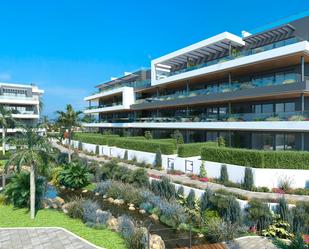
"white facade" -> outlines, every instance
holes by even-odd
[[[21,84],[9,83],[4,83],[0,82],[0,105],[4,106],[5,108],[10,109],[12,113],[12,117],[17,121],[21,123],[34,124],[39,120],[40,116],[40,96],[45,92],[37,87],[38,86],[32,85]],[[8,133],[13,133],[19,129],[8,129]]]

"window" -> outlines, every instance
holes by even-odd
[[[273,150],[274,138],[273,134],[269,133],[253,133],[252,136],[252,148],[255,149],[269,150]]]
[[[265,113],[272,113],[273,111],[273,104],[263,104],[262,107],[262,112]]]
[[[275,105],[275,109],[276,113],[279,113],[284,112],[284,103],[278,103]]]
[[[294,112],[295,110],[295,103],[293,102],[287,102],[289,103],[285,103],[285,112]]]

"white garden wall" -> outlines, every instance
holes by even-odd
[[[281,179],[289,179],[293,188],[302,188],[309,187],[309,170],[300,170],[278,169],[272,169],[252,168],[254,183],[256,187],[265,187],[272,188],[277,187]],[[172,169],[179,170],[185,173],[199,174],[201,163],[200,157],[194,157],[182,158],[175,155],[162,155],[162,165],[164,169]],[[242,183],[244,178],[245,167],[236,165],[226,164],[229,180],[235,183]],[[132,150],[128,150],[128,159],[131,160],[135,157],[138,162],[144,162],[148,164],[154,164],[155,160],[155,153],[144,152]],[[114,147],[105,146],[99,146],[100,155],[123,158],[126,149]],[[207,176],[211,178],[219,178],[222,164],[215,162],[205,161],[205,167],[207,172]],[[83,143],[83,150],[94,153],[96,149],[96,145],[85,143]],[[73,148],[78,148],[78,141],[72,141]],[[62,143],[66,144],[69,142],[65,141]]]

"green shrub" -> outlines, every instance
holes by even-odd
[[[306,212],[305,208],[301,205],[296,205],[296,207],[295,207],[291,210],[293,219],[292,222],[292,227],[293,233],[298,234],[296,233],[305,234],[306,232],[305,228],[306,224]]]
[[[29,208],[30,206],[30,173],[28,172],[23,172],[15,174],[11,177],[10,181],[6,186],[4,190],[4,193],[6,200],[14,205],[14,207],[22,208],[25,207]],[[40,177],[36,177],[36,189],[35,193],[36,201],[36,208],[39,208],[41,206],[41,202],[43,197],[45,188],[44,185],[44,178]]]
[[[132,181],[133,185],[137,186],[138,187],[148,187],[149,185],[149,180],[146,169],[141,168],[132,171]]]
[[[90,184],[91,176],[91,175],[86,167],[78,163],[73,163],[73,162],[65,166],[64,170],[61,172],[60,177],[60,181],[61,185],[62,185],[69,188],[80,189]]]
[[[83,150],[83,144],[80,140],[78,143],[78,150],[81,151]]]
[[[77,132],[73,134],[73,140],[77,140],[82,142],[87,143],[99,145],[106,145],[108,144],[108,140],[111,139],[119,137],[119,135],[102,135],[98,133],[81,133]]]
[[[175,141],[176,139],[176,144],[182,144],[184,143],[184,139],[182,134],[179,130],[175,130],[171,135],[171,139],[172,137]]]
[[[161,168],[162,166],[162,157],[160,147],[156,152],[154,166],[157,168]]]
[[[212,191],[210,190],[212,189],[206,188],[204,193],[201,195],[200,200],[200,208],[201,212],[203,212],[207,209],[211,207],[211,199],[213,195]]]
[[[50,175],[51,179],[51,183],[55,186],[60,186],[60,176],[63,169],[62,167],[58,166],[59,167],[55,167],[51,169],[51,173]]]
[[[139,139],[125,138],[115,138],[109,140],[109,146],[115,146],[119,148],[141,151],[156,153],[156,152],[159,148],[163,154],[173,154],[176,148],[175,144],[166,142],[162,142],[154,140]]]
[[[246,217],[249,222],[251,222],[251,226],[252,225],[256,226],[258,232],[260,232],[265,229],[271,224],[272,220],[272,214],[267,204],[261,201],[257,200],[253,200],[248,203],[248,207],[246,209],[247,214]]]
[[[195,191],[192,189],[191,189],[187,197],[187,204],[188,208],[193,209],[195,209],[196,198],[195,197]]]
[[[204,178],[208,177],[207,176],[207,173],[205,167],[205,161],[202,161],[200,168],[200,170],[199,177]]]
[[[217,142],[219,147],[225,147],[225,141],[224,137],[220,137],[222,136],[219,137]]]
[[[82,205],[84,201],[84,199],[80,198],[75,198],[75,199],[66,204],[67,215],[72,218],[78,219],[82,219],[83,217],[83,209]]]
[[[246,167],[245,170],[244,180],[243,184],[243,188],[247,190],[251,190],[250,191],[254,188],[254,182],[252,170],[251,168]]]
[[[229,179],[226,165],[221,165],[220,176],[220,181],[223,183],[225,183],[229,181]]]
[[[128,151],[126,149],[124,155],[123,159],[124,161],[128,161]]]
[[[220,215],[226,222],[234,224],[235,223],[240,224],[241,218],[241,211],[239,203],[234,196],[228,195],[230,196],[224,196],[220,195],[216,196],[214,194],[211,199],[211,204],[214,210],[217,210]]]
[[[153,137],[151,131],[145,131],[144,135],[147,140],[153,139]]]
[[[182,144],[178,146],[178,156],[181,157],[187,157],[200,156],[203,147],[218,147],[218,143],[216,142],[203,142],[199,143],[194,143]]]
[[[243,149],[229,148],[217,147],[219,148],[211,147],[202,147],[202,159],[209,161],[232,164],[251,167],[260,168],[274,168],[297,169],[309,169],[309,152],[287,151],[269,151],[255,150]]]
[[[279,202],[277,208],[277,210],[276,210],[279,215],[281,220],[289,222],[291,222],[291,213],[289,209],[288,204],[286,201],[285,197],[284,196],[279,198]]]
[[[96,145],[95,154],[99,155],[100,153],[99,149],[99,145]]]
[[[177,192],[177,197],[181,198],[182,197],[184,196],[184,188],[182,185],[178,187]]]

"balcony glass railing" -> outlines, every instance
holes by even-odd
[[[107,107],[118,106],[122,105],[122,102],[116,102],[112,103],[109,103],[96,106],[92,106],[86,107],[86,110],[96,109],[103,108]]]
[[[174,94],[165,95],[149,98],[142,99],[138,99],[134,102],[137,104],[147,102],[164,101],[176,99],[191,97],[202,95],[206,95],[222,93],[231,92],[237,91],[245,89],[253,89],[261,87],[273,86],[280,85],[291,84],[295,83],[300,82],[301,78],[299,74],[293,73],[279,73],[272,75],[253,79],[250,81],[233,81],[230,83],[210,84],[205,88],[197,90],[191,90],[187,92],[178,92]]]
[[[150,79],[146,79],[148,80],[138,81],[121,83],[116,83],[109,86],[104,87],[101,89],[99,89],[99,93],[112,90],[117,88],[126,87],[132,87],[136,89],[143,88],[149,86],[150,86]]]
[[[1,96],[0,94],[0,98],[3,99],[19,99],[32,100],[36,100],[32,97],[30,97],[25,95],[21,95],[17,94],[18,95],[9,94],[11,95],[6,94],[2,94]]]
[[[206,114],[196,115],[172,116],[164,117],[151,117],[129,118],[116,118],[96,120],[94,123],[122,123],[141,122],[145,123],[176,122],[233,122],[272,121],[309,121],[309,111],[302,112],[298,111],[293,112],[269,113],[248,113],[226,114]]]
[[[296,43],[301,41],[301,39],[296,37],[294,37],[286,40],[280,41],[274,43],[259,47],[251,49],[247,49],[245,50],[232,52],[232,55],[230,55],[216,59],[208,61],[204,63],[198,65],[185,68],[184,69],[171,72],[159,72],[155,75],[157,79],[162,79],[171,76],[186,72],[205,67],[224,62],[251,55],[277,48],[285,46]]]

